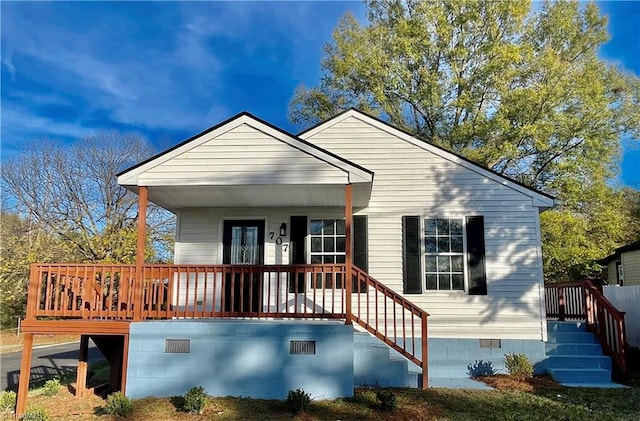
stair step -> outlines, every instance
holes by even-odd
[[[595,388],[622,389],[629,387],[618,383],[609,382],[607,383],[560,383],[564,386],[569,387],[591,388]]]
[[[548,343],[599,343],[597,337],[591,333],[587,332],[565,332],[561,331],[559,332],[549,332],[548,339]]]
[[[567,368],[551,368],[546,370],[555,380],[561,383],[578,384],[589,384],[598,383],[600,384],[611,383],[611,373],[609,370],[601,369],[568,368]]]
[[[546,343],[545,346],[547,356],[556,355],[582,356],[591,355],[602,355],[602,349],[600,343],[595,343],[591,344],[587,343]]]
[[[586,323],[582,321],[575,321],[571,322],[563,321],[547,321],[547,328],[548,332],[582,332],[586,331]]]
[[[587,355],[550,355],[543,361],[538,364],[547,369],[564,368],[589,369],[593,368],[596,369],[612,370],[612,363],[611,358],[607,356]]]
[[[418,379],[420,376],[415,373],[409,371],[409,361],[378,339],[365,332],[360,332],[354,331],[354,383],[358,386],[399,387],[418,387]]]

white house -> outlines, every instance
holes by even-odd
[[[529,188],[445,150],[422,141],[379,120],[351,109],[296,136],[244,112],[118,175],[118,183],[134,191],[146,185],[149,200],[177,214],[175,265],[237,265],[344,264],[349,243],[353,244],[353,263],[381,284],[430,314],[428,321],[429,373],[433,378],[466,376],[467,365],[479,359],[492,360],[499,366],[505,352],[527,352],[534,362],[544,358],[545,323],[539,213],[555,205],[553,197]],[[172,296],[173,305],[189,306],[190,300],[202,304],[210,295],[208,310],[223,310],[232,303],[252,311],[286,301],[288,308],[295,307],[287,293],[329,290],[340,306],[344,304],[340,273],[299,277],[296,285],[286,287],[274,281],[283,274],[270,274],[270,286],[255,277],[242,287],[227,285],[223,294],[219,274],[200,275],[200,287]],[[142,357],[130,350],[127,392],[136,395],[165,393],[148,386],[148,376],[132,369]],[[350,186],[353,216],[353,240],[348,241],[345,225],[345,186]],[[398,344],[407,336],[392,334],[390,318],[379,331]],[[351,300],[354,308],[365,309],[367,300],[356,292]],[[356,375],[356,382],[386,382],[373,375]],[[147,340],[165,339],[176,334],[166,331]],[[181,290],[196,277],[181,276]],[[419,348],[419,331],[409,341]],[[181,334],[187,335],[188,325],[180,325]],[[137,344],[132,325],[131,344]],[[407,327],[408,320],[392,322]],[[141,338],[140,349],[150,349]],[[360,370],[357,357],[354,370]]]

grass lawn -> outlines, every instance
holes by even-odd
[[[384,412],[376,400],[375,390],[358,389],[354,398],[329,401],[313,401],[306,412],[293,416],[288,410],[286,402],[240,398],[210,398],[202,415],[184,413],[178,408],[180,399],[172,398],[163,399],[151,398],[135,400],[133,412],[126,418],[116,418],[109,415],[100,415],[105,399],[96,395],[77,399],[64,387],[55,397],[46,397],[38,390],[30,391],[29,406],[44,407],[53,420],[194,420],[412,420],[640,420],[640,388],[634,387],[623,389],[577,389],[561,387],[545,376],[535,378],[527,382],[517,382],[503,375],[484,380],[497,389],[492,391],[433,389],[425,391],[413,389],[391,389],[397,395],[398,407],[394,412]]]

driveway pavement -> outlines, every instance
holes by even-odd
[[[63,344],[42,346],[34,348],[33,352],[31,368],[31,382],[47,379],[75,370],[78,362],[79,342]],[[12,389],[16,390],[19,377],[19,373],[21,361],[21,352],[14,352],[0,355],[0,390]],[[105,359],[91,340],[89,343],[89,362],[96,362]]]

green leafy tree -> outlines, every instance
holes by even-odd
[[[37,262],[65,262],[70,256],[64,245],[58,241],[38,224],[33,221],[15,214],[2,211],[0,215],[0,234],[2,241],[0,241],[0,292],[0,324],[2,328],[16,327],[17,316],[24,316],[26,301],[27,284],[29,275],[29,264]]]
[[[630,189],[616,191],[604,183],[590,183],[582,192],[586,199],[572,206],[563,206],[553,211],[544,212],[541,216],[545,278],[546,282],[557,282],[568,281],[589,275],[598,276],[601,268],[595,261],[608,255],[618,246],[640,239],[639,219],[632,212],[633,206],[628,196]]]
[[[589,269],[593,259],[600,257],[625,238],[625,222],[612,214],[619,192],[606,183],[616,174],[620,151],[620,137],[640,137],[640,79],[598,58],[597,49],[607,40],[606,21],[594,3],[546,2],[533,9],[529,1],[437,1],[392,0],[367,2],[368,24],[364,27],[350,14],[343,16],[333,34],[333,42],[325,46],[322,64],[323,75],[316,87],[298,86],[290,105],[290,120],[303,127],[323,120],[350,106],[378,116],[422,139],[461,154],[497,172],[557,196],[564,205],[543,215],[544,251],[547,262],[561,262],[569,266],[556,273],[557,266],[549,266],[548,276],[557,280],[575,276]]]

